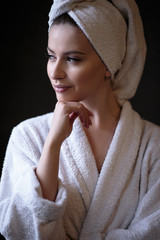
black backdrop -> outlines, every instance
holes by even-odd
[[[46,66],[47,60],[45,57],[48,33],[48,14],[52,1],[29,0],[27,1],[7,1],[1,6],[3,17],[1,31],[1,82],[0,87],[1,91],[0,128],[0,170],[1,170],[7,144],[12,128],[20,122],[28,118],[43,114],[52,111],[56,102],[54,93],[49,82],[46,71]],[[160,68],[160,60],[159,56],[160,50],[160,34],[159,22],[160,18],[158,9],[159,9],[158,2],[150,4],[150,1],[141,0],[137,0],[140,10],[144,25],[146,39],[148,47],[148,53],[145,67],[141,82],[135,97],[132,100],[133,107],[139,112],[142,117],[155,123],[160,125],[160,96],[159,92],[160,86],[159,72]]]
[[[46,65],[47,61],[45,57],[45,53],[47,44],[48,27],[47,23],[48,19],[48,12],[52,3],[52,0],[46,1],[34,0],[30,0],[26,1],[5,1],[1,7],[1,13],[3,13],[1,31],[1,74],[0,95],[1,99],[0,118],[0,174],[7,144],[12,128],[20,122],[28,118],[43,114],[52,111],[56,102],[54,94],[49,82],[46,72]],[[137,0],[140,10],[144,25],[145,34],[148,47],[148,51],[146,63],[142,79],[135,97],[131,101],[134,108],[139,112],[142,117],[159,125],[160,125],[160,93],[159,95],[160,85],[159,73],[160,67],[160,59],[159,55],[160,51],[160,30],[159,26],[160,18],[158,8],[159,10],[159,3],[142,0]]]

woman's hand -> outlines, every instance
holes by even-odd
[[[89,127],[92,123],[90,118],[92,115],[92,113],[80,103],[78,102],[57,102],[55,109],[54,115],[50,132],[51,141],[61,144],[71,133],[73,125],[74,120],[78,117],[79,117],[81,122],[85,128],[89,128]]]

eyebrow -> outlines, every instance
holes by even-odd
[[[86,53],[79,51],[75,50],[71,50],[71,51],[64,52],[64,55],[77,54],[86,55]],[[53,53],[54,53],[53,49],[52,51],[48,46],[47,49],[47,50]]]

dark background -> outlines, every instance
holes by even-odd
[[[0,89],[1,93],[0,126],[0,170],[1,170],[7,144],[12,128],[20,122],[28,118],[43,114],[51,111],[54,109],[55,101],[55,96],[47,76],[46,69],[47,60],[45,56],[47,43],[48,31],[48,14],[52,1],[29,0],[27,1],[7,1],[1,6],[3,17],[1,32],[1,80]],[[160,93],[159,95],[160,85],[159,73],[160,67],[160,59],[159,55],[160,51],[160,34],[159,22],[160,18],[158,9],[159,9],[158,1],[157,3],[150,4],[150,1],[141,0],[137,2],[139,6],[144,25],[145,34],[148,47],[148,53],[145,67],[141,82],[136,95],[132,101],[133,106],[140,114],[144,118],[155,123],[160,125]]]
[[[41,0],[30,0],[26,1],[7,1],[2,3],[1,10],[3,17],[1,29],[1,73],[0,96],[1,100],[0,117],[0,174],[7,144],[12,128],[20,122],[28,118],[43,114],[51,111],[54,109],[55,101],[55,96],[47,76],[46,69],[47,60],[45,57],[48,33],[48,14],[52,1]],[[135,97],[131,101],[135,110],[139,112],[142,117],[159,125],[160,125],[160,93],[159,95],[160,85],[159,73],[160,67],[160,30],[159,25],[160,21],[159,6],[158,1],[151,4],[150,1],[141,0],[137,1],[143,21],[148,50],[147,58],[145,67],[141,82]]]

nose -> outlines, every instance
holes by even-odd
[[[50,68],[51,72],[50,73],[52,74],[50,75],[53,80],[57,80],[64,79],[66,75],[65,70],[63,64],[60,60],[57,60],[57,61],[53,63],[50,67],[51,69]]]

